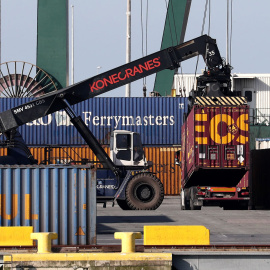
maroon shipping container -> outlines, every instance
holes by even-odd
[[[189,114],[182,128],[182,188],[188,188],[194,186],[234,187],[236,187],[249,168],[249,109],[247,105],[230,106],[216,105],[195,105]]]

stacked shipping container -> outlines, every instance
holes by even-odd
[[[207,186],[236,186],[249,168],[249,126],[248,121],[249,115],[248,106],[244,105],[232,106],[227,105],[209,106],[195,105],[189,115],[182,129],[183,145],[183,158],[182,168],[183,172],[182,177],[182,184],[186,186],[206,185]]]
[[[154,173],[163,182],[165,194],[168,195],[179,195],[180,191],[180,186],[181,184],[179,180],[180,174],[180,167],[175,165],[174,161],[175,151],[180,150],[180,147],[174,146],[170,147],[144,147],[145,154],[147,159],[153,162],[153,167],[149,170]],[[43,147],[31,147],[30,149],[35,159],[37,159],[39,164],[44,162],[46,158],[50,164],[72,164],[76,163],[80,164],[81,159],[87,159],[93,161],[97,161],[97,159],[93,153],[89,148],[85,146],[86,147],[51,147],[47,148]],[[6,148],[0,148],[0,156],[7,154]],[[109,147],[104,147],[107,154],[109,154]]]
[[[174,164],[174,152],[180,149],[181,137],[181,128],[183,121],[184,115],[187,111],[188,102],[187,98],[154,97],[152,98],[95,98],[85,101],[74,106],[74,111],[80,115],[101,144],[104,145],[105,150],[109,155],[109,147],[110,133],[116,129],[123,129],[137,132],[141,134],[142,141],[145,151],[147,160],[153,161],[152,172],[156,173],[158,178],[163,182],[166,195],[179,195],[180,189],[180,168]],[[72,161],[78,161],[82,158],[97,161],[91,150],[86,146],[84,141],[76,130],[72,125],[68,117],[64,111],[60,111],[38,120],[32,122],[18,128],[34,156],[40,164],[45,158],[45,147],[50,145],[50,163],[54,164],[65,163]],[[0,112],[30,101],[29,98],[18,99],[12,98],[2,98],[0,101]],[[5,149],[2,147],[0,155],[5,155]]]
[[[210,205],[218,205],[227,209],[247,209],[249,201],[249,186],[248,182],[249,160],[249,109],[244,98],[240,97],[196,97],[195,103],[182,128],[182,166],[181,183],[182,187],[181,192],[182,196],[181,205],[182,209],[190,210],[200,210],[201,206]]]
[[[80,103],[73,106],[75,112],[80,115],[99,142],[103,145],[109,145],[110,133],[114,130],[127,130],[140,133],[143,145],[158,145],[162,146],[167,145],[179,145],[181,141],[181,129],[184,113],[186,113],[188,103],[186,98],[152,97],[154,98],[94,98]],[[34,121],[20,127],[19,130],[25,140],[27,145],[37,146],[54,145],[83,145],[85,142],[77,131],[72,125],[67,115],[64,111],[60,111],[45,117]],[[29,98],[18,99],[2,98],[0,101],[0,111],[4,111],[29,101]]]
[[[0,202],[0,226],[33,226],[34,232],[55,232],[59,235],[57,240],[53,240],[53,244],[62,245],[87,245],[96,244],[96,173],[87,166],[0,166]]]

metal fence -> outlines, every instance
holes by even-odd
[[[270,125],[270,108],[261,108],[259,109],[250,109],[250,114],[249,112],[250,118],[250,124],[253,125],[262,125],[266,126]]]

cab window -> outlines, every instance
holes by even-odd
[[[116,147],[118,151],[117,150],[116,158],[120,160],[125,160],[130,161],[131,159],[131,149],[130,151],[131,145],[131,135],[129,134],[118,134],[116,137]]]
[[[116,148],[121,149],[130,149],[131,145],[131,138],[130,134],[117,134],[116,139]]]

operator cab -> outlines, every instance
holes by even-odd
[[[110,156],[114,164],[120,166],[146,166],[147,162],[145,156],[141,141],[141,138],[139,133],[129,131],[121,130],[116,130],[112,132],[110,140]]]

